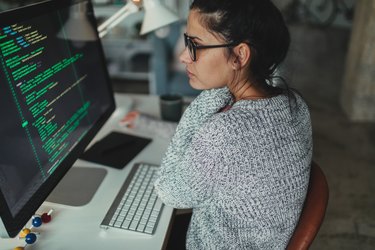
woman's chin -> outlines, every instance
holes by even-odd
[[[190,78],[189,81],[190,86],[194,89],[197,90],[203,90],[204,88],[204,86],[200,83],[195,80],[196,79]]]

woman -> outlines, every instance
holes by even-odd
[[[192,208],[192,216],[187,235],[186,249],[285,249],[298,221],[307,190],[312,152],[312,136],[309,112],[305,103],[299,95],[285,87],[279,86],[273,81],[275,71],[286,56],[290,41],[289,32],[278,9],[268,0],[195,0],[191,5],[185,36],[185,48],[180,57],[181,62],[185,64],[190,84],[194,89],[204,90],[185,111],[161,165],[160,175],[155,185],[158,194],[164,203],[175,208]]]

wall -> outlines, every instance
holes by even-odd
[[[346,67],[341,98],[341,103],[343,108],[351,120],[356,121],[375,121],[375,31],[375,1],[371,0],[362,0],[357,2],[355,15],[350,43],[349,51],[347,56]]]

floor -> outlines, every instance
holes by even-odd
[[[329,204],[324,222],[318,235],[311,248],[313,250],[375,249],[375,153],[375,123],[356,123],[349,121],[339,104],[340,94],[350,33],[349,28],[328,28],[322,29],[301,25],[290,26],[293,41],[285,69],[289,76],[287,79],[290,85],[300,91],[310,106],[313,126],[314,148],[314,159],[321,167],[325,173],[328,180],[330,191]],[[137,83],[134,90],[127,82],[117,82],[114,90],[121,91],[148,93],[147,83]],[[122,86],[128,84],[127,88]]]

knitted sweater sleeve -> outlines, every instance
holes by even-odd
[[[209,119],[231,100],[231,96],[227,88],[223,88],[203,91],[191,104],[185,112],[177,128],[176,133],[173,138],[162,161],[159,177],[156,181],[155,187],[159,196],[165,204],[175,207],[182,208],[186,208],[197,207],[210,197],[214,183],[207,181],[213,177],[210,175],[215,167],[215,161],[218,157],[218,153],[214,148],[212,136],[206,132],[198,133]]]
[[[182,157],[179,157],[179,163],[173,166],[173,168],[162,168],[160,172],[160,176],[155,185],[158,195],[165,204],[177,208],[188,208],[204,206],[213,196],[213,192],[215,189],[215,172],[218,172],[215,169],[219,163],[220,159],[220,154],[219,150],[220,146],[213,144],[217,140],[212,140],[216,135],[204,129],[203,129],[193,137],[190,144],[186,149]]]

